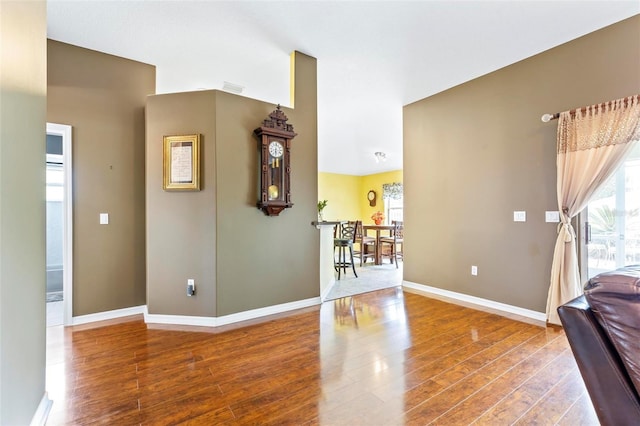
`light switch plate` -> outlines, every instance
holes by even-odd
[[[514,222],[526,222],[526,211],[514,211],[514,213],[513,218]]]
[[[558,223],[560,220],[558,211],[546,211],[545,214],[545,222],[556,223]]]
[[[109,214],[107,213],[100,213],[100,224],[108,224],[109,222]]]

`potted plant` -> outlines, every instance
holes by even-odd
[[[318,220],[320,221],[324,221],[323,215],[323,211],[326,206],[327,206],[328,202],[328,200],[321,200],[323,201],[318,201],[317,207],[318,209]]]
[[[381,225],[385,218],[384,214],[380,211],[377,211],[373,214],[372,214],[371,218],[374,222],[377,225]]]

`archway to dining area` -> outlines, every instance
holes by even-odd
[[[356,277],[351,269],[347,268],[339,277],[336,270],[335,281],[323,296],[323,300],[333,300],[339,298],[402,285],[404,256],[402,240],[403,235],[399,235],[399,242],[393,241],[396,224],[400,224],[403,233],[403,174],[401,169],[362,176],[319,172],[318,179],[318,196],[320,205],[324,205],[322,212],[322,219],[341,223],[360,222],[360,228],[353,242],[355,270]],[[339,238],[341,226],[337,225],[334,236]],[[338,250],[334,250],[334,258],[337,263]],[[392,251],[391,247],[396,247],[397,257]]]

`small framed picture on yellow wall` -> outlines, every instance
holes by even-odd
[[[176,136],[165,136],[163,139],[163,189],[167,191],[196,191],[200,190],[200,157],[199,153],[200,145],[200,134],[192,134],[194,135]]]

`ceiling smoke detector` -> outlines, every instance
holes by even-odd
[[[376,159],[377,164],[378,163],[386,161],[386,154],[383,152],[375,152],[374,155]]]

